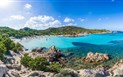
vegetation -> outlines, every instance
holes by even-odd
[[[79,27],[71,26],[63,26],[65,27],[53,28],[49,28],[45,30],[39,30],[31,29],[27,27],[23,28],[24,29],[17,30],[6,27],[1,27],[0,30],[0,34],[6,34],[10,36],[8,37],[12,37],[21,38],[27,36],[34,36],[38,35],[36,36],[41,35],[63,35],[72,34],[85,33],[85,32],[88,33],[97,33],[108,32],[108,30],[101,30],[91,29],[87,29]]]
[[[39,70],[46,71],[59,72],[62,66],[60,65],[62,64],[56,63],[49,63],[46,58],[40,57],[32,58],[29,56],[27,55],[29,54],[25,54],[24,57],[21,58],[21,64],[24,65],[24,66],[29,68],[33,70]]]
[[[22,49],[22,47],[19,43],[15,43],[7,36],[9,35],[1,35],[0,38],[0,59],[3,59],[4,58],[4,54],[8,52],[10,50],[12,50],[16,52]]]

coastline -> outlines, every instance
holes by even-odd
[[[96,33],[81,33],[73,35],[69,34],[63,35],[46,35],[34,36],[27,36],[20,38],[19,38],[11,37],[13,38],[9,37],[12,39],[18,39],[22,40],[29,39],[35,39],[36,38],[37,39],[43,37],[55,36],[58,37],[56,36],[69,37],[78,37],[85,36],[93,34],[105,34],[112,33],[112,31],[108,31],[110,32],[106,32]]]
[[[83,74],[87,72],[88,73],[88,71],[95,72],[93,74],[98,73],[100,71],[101,68],[106,68],[106,67],[109,68],[109,69],[106,70],[101,70],[102,72],[107,72],[108,71],[108,73],[111,73],[111,72],[109,72],[110,69],[112,71],[112,69],[114,69],[114,67],[116,67],[116,66],[114,66],[115,64],[119,63],[119,60],[115,61],[115,63],[114,63],[114,61],[112,62],[112,65],[111,64],[108,64],[108,63],[110,60],[107,62],[107,61],[103,63],[99,63],[99,65],[95,63],[95,65],[93,65],[93,63],[89,64],[83,63],[81,60],[83,59],[79,58],[78,59],[76,58],[74,60],[71,60],[71,64],[72,64],[72,66],[69,65],[70,68],[73,69],[73,68],[70,67],[75,67],[76,66],[77,69],[79,69],[79,70],[75,70],[75,68],[74,69],[75,71],[79,71],[80,72],[79,75],[83,75],[86,76],[87,74]],[[36,40],[37,38],[42,38],[42,37],[49,37],[49,36],[36,36]],[[116,70],[113,70],[114,73],[115,73],[115,74],[109,74],[115,76],[115,74],[117,75],[117,73],[114,72],[118,69],[119,70],[119,68],[116,69]],[[107,63],[107,65],[110,65],[111,67],[110,68],[102,64]],[[103,66],[96,69],[96,67],[98,67],[99,65],[102,65]],[[32,37],[31,38],[30,37],[26,39],[35,39],[35,37],[32,38]],[[74,61],[77,63],[74,65]],[[121,63],[122,63],[122,60],[121,60]],[[80,61],[79,63],[78,61]],[[97,71],[99,69],[99,71]],[[87,70],[86,72],[85,70]],[[92,76],[91,74],[90,76]],[[108,77],[109,75],[107,75]],[[69,61],[70,61],[70,58]],[[120,66],[121,67],[122,65]],[[31,71],[34,72],[34,71]],[[27,71],[29,71],[27,70]],[[104,33],[103,33],[104,34]],[[57,36],[56,37],[57,37]],[[99,51],[100,52],[100,51]],[[98,54],[97,54],[98,55]],[[40,55],[39,55],[40,56]],[[92,58],[92,57],[91,57]],[[91,61],[92,62],[92,61]],[[72,63],[73,63],[73,64]],[[79,69],[80,68],[80,69]]]
[[[39,75],[41,75],[45,77],[62,77],[58,75],[60,74],[62,75],[66,74],[71,76],[71,75],[76,74],[76,76],[74,77],[114,77],[118,75],[120,76],[121,75],[122,77],[123,70],[122,72],[123,68],[123,59],[120,60],[114,63],[111,67],[107,67],[100,64],[100,65],[94,67],[88,68],[82,68],[82,67],[78,69],[73,69],[73,68],[69,66],[70,67],[62,67],[61,71],[60,71],[56,73],[51,71],[35,70],[30,69],[26,67],[22,64],[20,62],[21,58],[24,57],[24,53],[23,55],[22,52],[17,53],[12,51],[10,51],[11,54],[14,61],[12,61],[13,60],[10,61],[8,56],[7,58],[11,63],[11,61],[13,62],[12,64],[4,63],[1,62],[0,64],[0,68],[1,72],[0,75],[2,76],[4,74],[9,76],[6,77],[31,77],[35,76],[40,77]],[[91,58],[95,59],[92,61],[96,60],[99,61],[103,60],[107,60],[109,59],[108,56],[105,56],[108,54],[96,53],[95,54],[91,52],[87,54],[86,58],[88,61],[88,57],[91,61],[92,60]],[[42,55],[42,56],[38,54],[42,54],[42,51],[40,53],[37,49],[36,51],[30,52],[29,55],[30,56],[35,58],[39,56],[40,57],[44,56]],[[50,53],[54,54],[54,52],[59,53],[59,50],[55,49],[55,47],[53,46],[46,52],[52,52]],[[76,62],[79,61],[80,59],[80,63],[82,66],[81,60],[83,59],[81,58],[78,60],[76,58]],[[62,56],[60,60],[63,59]],[[86,66],[85,64],[83,67]],[[61,72],[64,71],[64,73]],[[5,72],[2,71],[4,70]],[[98,58],[95,58],[96,57]],[[103,58],[100,58],[101,57]]]
[[[89,32],[89,34],[85,33],[83,34],[81,33],[76,36],[70,35],[45,35],[35,36],[31,36],[20,38],[18,38],[10,37],[11,41],[12,39],[15,43],[19,42],[18,43],[22,44],[22,42],[26,42],[27,41],[36,39],[45,38],[46,40],[47,41],[49,37],[83,37],[94,34],[105,34],[112,33],[111,30],[110,32],[106,32],[98,33],[94,33],[90,34]],[[43,47],[44,47],[44,46],[43,45]],[[28,52],[28,51],[27,50],[27,52]]]

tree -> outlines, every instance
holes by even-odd
[[[20,63],[26,67],[29,67],[29,62],[33,60],[30,56],[27,55],[29,54],[24,54],[24,57],[22,57],[20,62],[22,62]]]
[[[3,40],[3,42],[7,50],[7,51],[11,50],[15,47],[15,43],[9,38],[5,38],[7,39]]]
[[[19,51],[23,50],[22,49],[22,45],[20,43],[16,43],[13,49],[12,50],[16,52]]]
[[[4,55],[6,51],[6,48],[2,42],[0,42],[0,59],[3,59]]]

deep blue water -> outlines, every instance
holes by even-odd
[[[39,47],[45,47],[49,48],[50,46],[54,45],[58,48],[62,50],[64,52],[73,52],[74,54],[74,56],[80,57],[84,56],[89,52],[96,52],[109,54],[113,61],[114,60],[118,60],[122,58],[123,58],[123,33],[114,33],[110,34],[93,34],[85,36],[77,37],[70,37],[54,36],[43,36],[39,38],[31,39],[22,40],[21,43],[25,48],[30,49],[31,49]]]

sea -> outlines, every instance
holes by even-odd
[[[56,36],[42,36],[34,38],[27,38],[25,39],[23,38],[20,43],[27,49],[31,50],[35,48],[46,47],[46,48],[50,48],[52,46],[57,46],[55,47],[59,49],[63,52],[70,52],[74,54],[74,57],[82,57],[86,56],[88,52],[90,52],[97,53],[95,52],[107,54],[110,56],[110,60],[105,64],[112,64],[121,59],[123,59],[123,33],[108,33],[106,34],[90,34],[85,36],[73,37]]]

